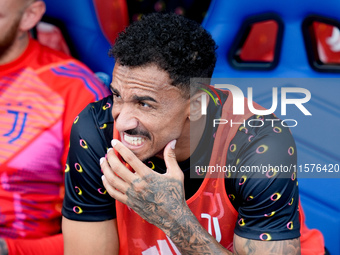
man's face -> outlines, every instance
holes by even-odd
[[[0,32],[1,30],[0,37],[0,58],[9,50],[17,38],[19,25],[20,24],[21,16],[23,12],[23,8],[25,7],[25,2],[22,0],[0,0]]]
[[[180,89],[172,85],[168,73],[158,68],[154,65],[150,65],[146,67],[134,67],[134,68],[122,66],[116,63],[113,73],[113,80],[111,86],[114,101],[112,111],[116,127],[120,134],[122,143],[137,155],[139,159],[144,160],[155,155],[162,157],[162,151],[167,144],[174,139],[183,139],[187,130],[188,120],[190,105],[190,100],[184,98]]]

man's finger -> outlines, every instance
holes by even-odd
[[[142,176],[148,172],[149,172],[149,168],[140,160],[137,157],[134,153],[123,145],[119,140],[113,139],[111,143],[113,148],[119,153],[122,157],[131,167],[134,171]]]
[[[101,168],[106,180],[110,186],[115,189],[118,189],[120,192],[125,193],[128,188],[128,184],[114,173],[111,168],[107,161],[105,158],[101,158],[100,161]],[[126,171],[129,171],[127,168]],[[125,166],[120,166],[123,167]]]
[[[180,168],[176,159],[175,148],[176,142],[177,142],[176,140],[172,140],[172,141],[168,143],[164,150],[164,159],[167,169],[167,175],[168,173],[170,174],[174,173],[176,174],[179,170],[182,174],[182,172]]]
[[[105,176],[104,174],[102,177],[103,184],[106,190],[109,194],[110,196],[119,201],[125,204],[127,200],[127,196],[118,190],[117,190],[111,186]]]
[[[122,161],[117,157],[111,147],[107,152],[107,159],[111,168],[114,173],[120,177],[125,181],[129,183],[131,183],[136,177],[126,166],[124,162],[120,162]]]

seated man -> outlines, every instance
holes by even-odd
[[[2,0],[0,6],[0,26],[1,30],[0,51],[0,181],[0,254],[63,254],[63,242],[61,232],[61,210],[64,191],[64,171],[69,145],[69,137],[72,124],[78,113],[89,103],[107,96],[109,92],[86,66],[71,57],[41,45],[37,41],[30,39],[28,31],[38,23],[45,11],[45,5],[43,1],[26,0]]]
[[[274,116],[255,116],[247,109],[244,115],[232,115],[232,96],[226,91],[219,91],[201,82],[193,82],[191,78],[211,78],[216,60],[215,43],[209,34],[198,24],[175,14],[150,14],[129,26],[118,38],[111,52],[116,59],[111,86],[113,97],[108,97],[85,108],[72,128],[65,184],[66,191],[63,206],[63,227],[65,254],[277,254],[322,254],[324,249],[322,234],[317,231],[309,231],[304,224],[302,210],[299,206],[298,184],[295,173],[287,173],[271,170],[261,176],[255,173],[246,173],[241,170],[247,166],[271,165],[275,166],[297,164],[295,143],[289,129],[281,125],[272,126],[273,121],[264,121],[263,127],[250,127],[247,120],[274,119]],[[207,173],[206,166],[232,166],[233,171],[214,174]],[[219,97],[219,105],[215,106],[210,99],[203,115],[205,92]],[[222,118],[233,121],[234,125],[213,125],[213,120]]]

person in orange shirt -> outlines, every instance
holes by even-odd
[[[45,11],[45,5],[43,1],[37,0],[2,0],[0,4],[0,162],[0,254],[63,254],[63,242],[61,232],[61,209],[64,192],[63,178],[66,159],[69,148],[69,137],[72,124],[81,110],[89,103],[100,99],[110,94],[108,90],[97,78],[88,67],[71,57],[44,46],[30,37],[28,31],[34,27],[40,20]]]

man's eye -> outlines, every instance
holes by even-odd
[[[118,93],[113,93],[113,97],[116,98],[120,98],[120,95],[116,94]]]
[[[151,107],[149,104],[142,102],[138,103],[143,107]]]

